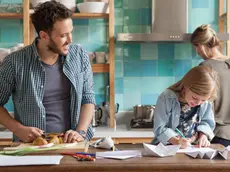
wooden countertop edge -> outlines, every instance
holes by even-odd
[[[33,172],[41,172],[41,170],[43,170],[47,172],[60,171],[65,172],[63,171],[74,172],[79,171],[84,172],[88,171],[95,172],[108,171],[112,172],[123,171],[129,172],[128,171],[132,172],[149,171],[157,170],[159,172],[168,172],[166,171],[175,172],[173,171],[180,172],[194,172],[194,171],[198,172],[202,172],[206,171],[211,172],[218,171],[225,172],[229,172],[230,168],[229,164],[215,164],[207,163],[207,162],[203,164],[172,164],[168,163],[156,164],[153,163],[151,166],[148,162],[148,164],[124,164],[120,162],[122,160],[118,160],[117,159],[118,163],[114,163],[110,165],[109,164],[101,163],[96,164],[93,162],[85,162],[77,163],[73,165],[68,164],[64,165],[40,166],[19,166],[11,168],[7,167],[0,167],[0,170],[7,170],[8,172],[17,170],[18,171],[29,172],[33,167]]]

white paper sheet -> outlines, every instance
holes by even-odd
[[[206,147],[202,148],[204,147],[200,148],[199,148],[192,146],[190,147],[189,147],[185,149],[180,149],[176,152],[179,153],[184,153],[197,152],[201,151],[202,152],[209,152],[214,151],[214,149]]]
[[[143,155],[146,156],[152,156],[161,157],[174,156],[179,149],[180,147],[180,145],[171,145],[165,146],[161,143],[160,142],[157,146],[149,144],[143,143],[144,148]]]
[[[230,146],[227,146],[226,148],[229,152],[230,150]]]
[[[120,160],[136,157],[142,157],[141,152],[142,151],[134,150],[127,150],[123,151],[112,151],[100,152],[96,152],[96,159],[110,158],[113,159],[120,159]]]
[[[54,165],[59,164],[63,156],[10,156],[0,155],[0,166],[15,166],[32,165]]]

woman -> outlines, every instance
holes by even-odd
[[[214,112],[216,124],[216,127],[214,131],[215,136],[211,142],[212,143],[218,143],[226,146],[230,145],[230,61],[229,57],[223,55],[220,51],[220,42],[216,35],[215,31],[208,25],[202,25],[196,29],[193,33],[191,37],[191,42],[194,47],[196,51],[204,60],[200,65],[209,66],[217,72],[219,76],[219,81],[220,87],[217,93],[217,98],[214,102]]]
[[[211,100],[215,98],[217,87],[217,76],[216,72],[212,70],[208,67],[202,66],[198,66],[193,68],[178,82],[171,86],[159,96],[154,114],[154,131],[155,137],[152,144],[156,144],[160,142],[164,144],[180,144],[182,148],[186,148],[192,143],[198,143],[199,147],[206,147],[210,146],[210,141],[214,136],[213,132],[215,125],[214,116],[211,103],[207,100]]]

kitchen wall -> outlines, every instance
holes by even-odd
[[[115,42],[115,96],[116,102],[120,104],[120,111],[127,111],[132,110],[132,106],[136,104],[155,104],[160,93],[170,85],[177,81],[192,67],[200,63],[201,61],[200,57],[195,53],[190,44],[163,43],[157,44],[138,43],[134,44],[126,44]],[[145,32],[150,32],[151,28],[151,0],[115,0],[115,33],[122,32],[132,33]],[[108,51],[108,21],[104,19],[79,19],[74,21],[73,41],[81,44],[85,47],[87,51]],[[188,31],[191,32],[198,26],[202,24],[210,24],[217,32],[218,28],[218,0],[189,0],[189,16]],[[23,39],[22,33],[23,31],[22,20],[4,20],[0,19],[0,47],[5,47],[13,45],[16,42],[21,42]],[[96,99],[98,104],[105,100],[105,87],[108,83],[108,74],[94,74]],[[12,102],[10,101],[6,106],[9,111],[13,111]],[[21,0],[1,0],[4,2],[21,2]],[[84,0],[77,0],[77,2],[81,2]]]

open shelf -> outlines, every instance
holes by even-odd
[[[91,13],[74,13],[72,18],[108,18],[109,16],[109,14],[103,13],[99,14]],[[4,18],[9,19],[7,18],[14,19],[21,19],[23,18],[23,14],[21,13],[0,13],[0,18]]]
[[[108,73],[109,71],[109,64],[92,64],[92,69],[93,73]]]
[[[72,18],[108,18],[109,16],[109,14],[103,13],[98,14],[100,13],[74,13]]]
[[[88,19],[93,18],[109,18],[109,14],[105,13],[74,13],[72,17],[73,18],[90,18]],[[32,9],[30,9],[29,12],[31,14],[35,11]]]
[[[22,19],[23,18],[23,14],[21,13],[0,13],[0,18],[13,19]]]

